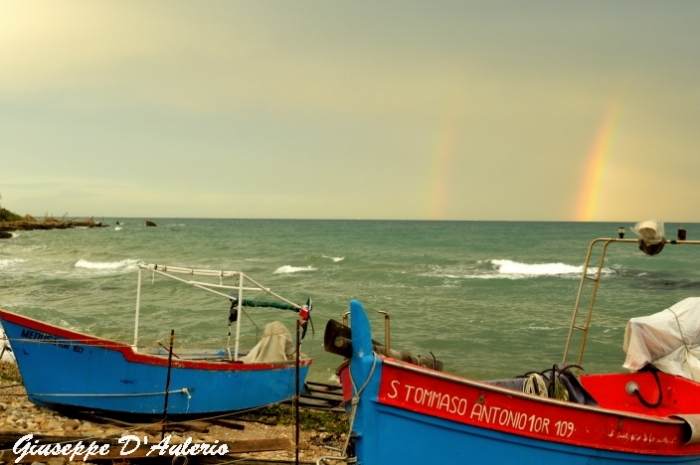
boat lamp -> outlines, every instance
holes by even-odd
[[[618,229],[618,235],[620,239],[623,239],[625,234],[625,228],[624,226],[620,226]]]
[[[686,229],[684,228],[678,228],[678,240],[686,240]]]

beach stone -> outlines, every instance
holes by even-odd
[[[71,431],[76,429],[80,427],[80,422],[78,421],[73,419],[69,419],[64,422],[63,427],[64,431]]]
[[[118,437],[123,436],[122,431],[124,431],[117,428],[110,427],[106,427],[104,432],[106,436],[111,437]]]
[[[57,421],[53,419],[49,419],[45,424],[44,429],[49,430],[58,430],[62,429],[61,424]]]
[[[91,437],[100,437],[104,436],[104,432],[102,430],[94,428],[82,428],[81,431],[84,435],[87,435]]]

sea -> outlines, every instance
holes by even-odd
[[[388,325],[391,348],[442,360],[446,372],[478,379],[504,378],[547,369],[562,361],[589,244],[596,238],[618,237],[618,228],[625,227],[625,238],[634,238],[630,222],[401,221],[153,218],[157,227],[147,227],[145,218],[103,218],[104,228],[14,232],[12,239],[0,240],[0,308],[90,334],[132,344],[133,339],[139,263],[204,269],[241,271],[279,295],[301,305],[312,298],[311,323],[301,350],[315,359],[308,378],[318,382],[333,382],[342,358],[322,350],[323,332],[328,319],[342,320],[351,299],[358,299],[368,312],[375,340],[384,341]],[[667,244],[659,255],[644,255],[635,243],[612,243],[606,254],[582,363],[583,372],[620,372],[625,356],[622,343],[629,318],[654,314],[685,298],[700,295],[700,247]],[[229,299],[177,283],[163,285],[161,279],[144,272],[141,292],[139,344],[167,343],[171,329],[175,331],[175,348],[225,344],[228,337]],[[242,348],[269,322],[278,320],[293,330],[296,324],[295,312],[266,308],[248,308],[249,318],[242,318]],[[666,238],[675,239],[677,228],[685,228],[688,240],[700,239],[700,224],[664,224]],[[582,296],[589,296],[594,282],[585,279]],[[595,274],[599,254],[595,254],[587,272]],[[584,297],[582,307],[586,312],[590,298]],[[267,300],[271,298],[255,295],[249,298]]]

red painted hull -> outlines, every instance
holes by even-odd
[[[596,407],[534,396],[514,390],[462,378],[390,359],[381,357],[381,374],[376,402],[396,409],[429,417],[532,439],[586,448],[656,456],[700,456],[700,441],[692,443],[689,424],[672,416],[676,414],[700,414],[700,384],[678,377],[660,374],[664,393],[663,404],[655,409],[646,408],[634,397],[625,392],[626,383],[633,380],[639,384],[641,390],[655,396],[656,385],[650,373],[613,374],[582,377],[582,382],[600,405]],[[346,401],[351,399],[351,385],[348,366],[341,373]]]

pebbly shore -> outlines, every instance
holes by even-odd
[[[118,439],[127,435],[135,435],[146,438],[149,444],[157,444],[161,439],[160,430],[161,424],[146,425],[142,424],[134,425],[117,424],[89,421],[83,418],[73,418],[47,408],[35,406],[28,400],[16,366],[8,362],[0,362],[0,435],[8,436],[30,434],[51,437],[79,438],[86,443],[93,440]],[[175,431],[167,431],[171,435],[169,444],[183,444],[189,439],[206,443],[257,440],[287,439],[289,446],[281,450],[235,454],[229,457],[239,463],[249,463],[263,461],[270,463],[295,463],[295,435],[296,427],[292,425],[274,425],[236,419],[236,428],[210,424],[206,429],[189,430],[180,428]],[[315,463],[320,456],[340,455],[326,447],[342,448],[347,438],[347,434],[336,434],[315,430],[301,430],[299,442],[299,463]],[[75,461],[69,462],[61,457],[48,457],[45,463],[52,465],[81,464],[86,462]],[[119,463],[128,464],[128,456]]]

